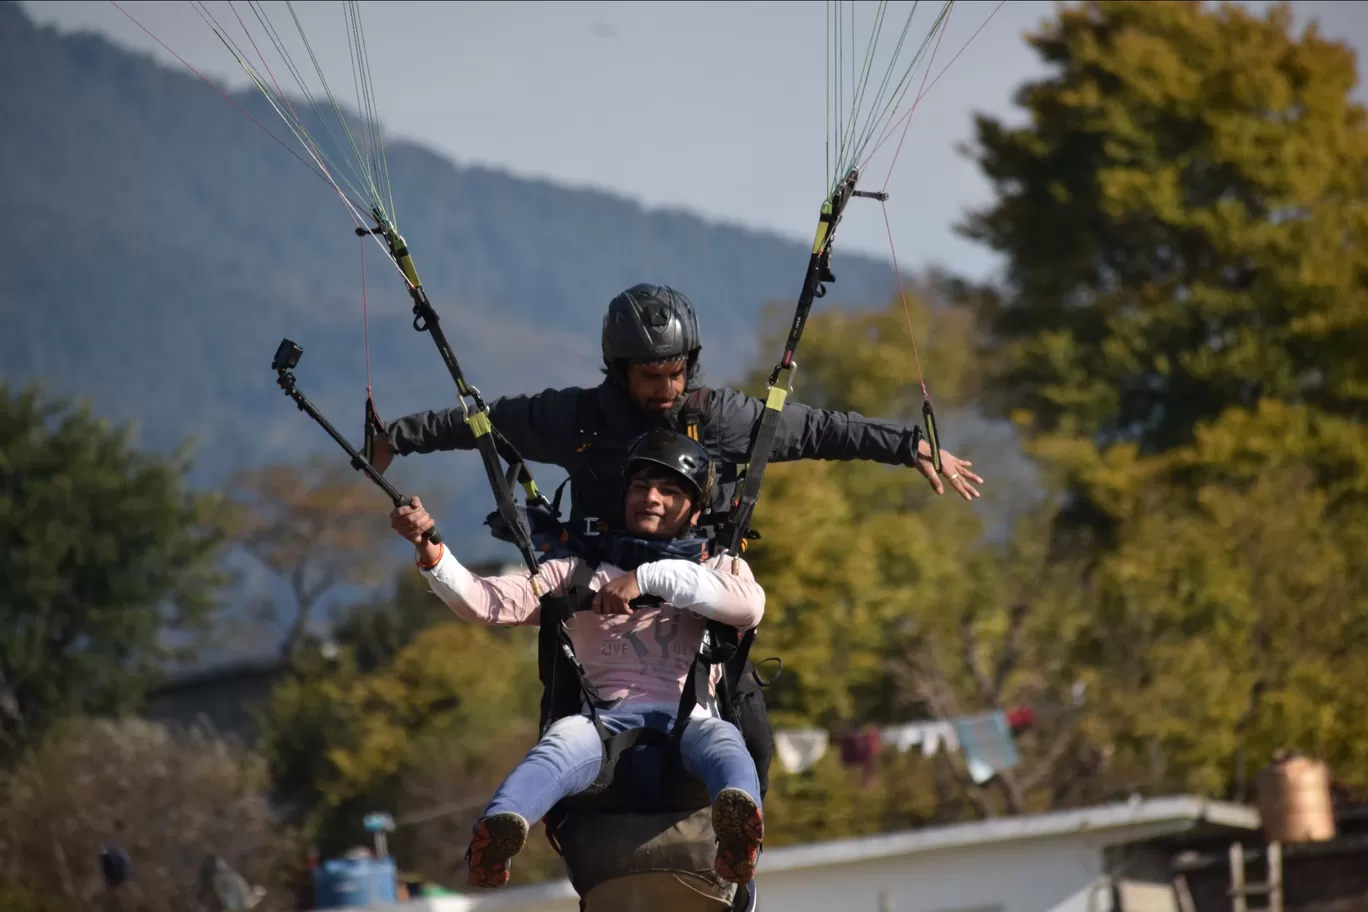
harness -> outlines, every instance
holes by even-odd
[[[622,474],[631,438],[617,438],[607,432],[608,424],[599,399],[599,387],[581,388],[576,397],[577,461],[548,502],[543,496],[515,506],[516,517],[530,533],[530,546],[545,559],[572,556],[593,556],[592,539],[622,525],[622,515],[600,516],[590,512],[589,504],[620,504],[622,497]],[[686,398],[680,416],[686,436],[704,445],[703,419],[711,391],[706,386],[695,390]],[[729,505],[725,501],[721,509],[705,509],[699,521],[699,531],[714,539],[728,518]],[[498,511],[489,514],[485,521],[495,538],[517,544],[518,534]],[[719,462],[717,466],[717,490],[740,481],[746,466]],[[563,520],[560,511],[565,488],[572,480],[570,517]],[[748,529],[740,545],[744,551],[746,539],[759,539],[759,533]],[[516,477],[511,467],[507,481],[511,486]]]
[[[576,422],[580,438],[576,451],[581,460],[572,489],[571,518],[574,535],[594,536],[621,525],[621,515],[605,517],[586,515],[588,504],[619,503],[621,499],[621,481],[629,440],[609,438],[604,431],[607,426],[597,386],[579,390],[576,402]],[[682,406],[680,417],[686,436],[702,444],[702,422],[711,391],[705,386],[691,392]],[[718,465],[718,483],[734,480],[735,468]],[[699,526],[706,531],[710,525],[721,517],[705,512]],[[558,487],[554,503],[558,509],[561,491]]]
[[[604,760],[598,777],[585,792],[564,799],[552,812],[573,810],[630,811],[690,810],[707,806],[710,800],[702,785],[683,773],[679,761],[679,741],[702,692],[706,694],[712,667],[721,663],[724,667],[716,689],[720,716],[740,728],[735,699],[750,646],[734,627],[709,620],[683,687],[671,732],[645,727],[608,735],[599,713],[611,707],[591,684],[575,652],[565,623],[576,613],[590,609],[594,591],[590,586],[597,564],[580,558],[563,594],[541,596],[538,641],[538,670],[543,689],[540,713],[539,735],[561,718],[587,712],[604,746]],[[661,787],[655,800],[642,801],[643,788],[632,788],[632,775],[617,776],[623,756],[637,746],[654,747],[662,751]],[[652,607],[662,603],[655,597],[642,597],[633,602],[634,608]],[[548,832],[555,830],[548,814]]]
[[[571,556],[579,560],[561,595],[541,595],[538,640],[538,674],[543,690],[540,707],[539,736],[560,718],[588,713],[604,748],[600,772],[589,788],[558,803],[544,818],[547,837],[554,849],[570,863],[557,834],[575,814],[669,815],[700,810],[711,805],[705,785],[683,771],[679,743],[702,694],[706,696],[713,666],[724,666],[715,692],[720,716],[738,728],[757,767],[762,799],[767,794],[773,739],[762,691],[775,678],[763,679],[748,660],[756,630],[741,631],[713,620],[706,623],[703,638],[685,680],[671,731],[643,727],[609,735],[599,713],[611,706],[595,690],[575,652],[565,623],[576,613],[590,608],[594,592],[589,586],[602,558],[594,546],[594,538],[622,526],[622,516],[587,515],[586,504],[620,503],[623,471],[631,440],[610,435],[597,388],[580,389],[576,404],[576,421],[581,436],[576,451],[579,461],[548,504],[545,500],[518,507],[536,549],[546,558]],[[700,387],[688,396],[680,412],[685,434],[701,444],[709,389]],[[603,871],[570,868],[571,881],[583,897]],[[516,537],[497,511],[485,520],[496,537],[512,541]],[[727,514],[705,511],[699,522],[710,539]],[[570,521],[562,521],[560,511],[564,486],[572,481]],[[740,466],[719,466],[718,482],[736,481]],[[643,596],[633,607],[657,606],[661,600]]]
[[[753,740],[763,745],[763,751],[750,750],[759,778],[762,800],[769,788],[769,761],[774,741],[758,687],[764,684],[752,670],[760,726],[748,726],[737,710],[736,698],[754,631],[743,637],[733,627],[710,620],[684,682],[672,728],[668,733],[648,726],[609,735],[603,726],[601,711],[610,707],[588,680],[564,622],[592,605],[595,563],[580,558],[562,594],[541,596],[538,635],[538,673],[542,686],[539,737],[558,719],[587,712],[603,745],[603,763],[590,788],[560,801],[544,817],[547,840],[564,861],[583,910],[584,898],[598,884],[632,872],[614,870],[613,864],[585,864],[593,846],[578,845],[581,839],[572,824],[588,815],[625,814],[651,823],[668,822],[678,826],[712,801],[705,785],[684,771],[679,745],[700,694],[705,693],[713,665],[723,665],[716,696],[720,715],[739,729],[750,749]],[[724,895],[729,888],[706,864],[698,863],[699,847],[690,842],[654,855],[653,867],[675,864],[690,876],[700,876]],[[733,909],[746,909],[747,890],[732,892]],[[645,595],[633,601],[633,607],[649,607],[662,601]],[[570,838],[569,853],[559,837],[564,826]],[[747,716],[757,720],[757,711]]]

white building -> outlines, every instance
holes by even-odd
[[[1181,912],[1167,869],[1172,850],[1161,845],[1165,839],[1209,837],[1227,842],[1260,827],[1259,814],[1254,808],[1188,797],[1171,797],[1045,814],[996,819],[872,837],[774,849],[763,853],[757,875],[759,912],[1119,912]],[[498,891],[479,897],[443,897],[381,907],[388,912],[577,912],[578,901],[567,881]]]

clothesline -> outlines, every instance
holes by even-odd
[[[877,772],[877,759],[882,748],[896,749],[900,754],[919,746],[923,757],[931,757],[943,750],[962,753],[971,776],[976,783],[984,784],[1000,771],[1014,767],[1020,761],[1013,736],[1030,727],[1036,720],[1035,708],[1025,706],[944,720],[925,720],[845,732],[836,736],[843,765],[864,767],[867,784]],[[778,729],[774,732],[775,756],[788,773],[801,773],[815,765],[826,753],[833,739],[832,732],[815,728]]]

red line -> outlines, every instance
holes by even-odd
[[[237,102],[185,60],[123,8],[114,0],[110,0],[112,5],[199,78],[240,111],[252,122],[303,163],[312,168],[296,151],[274,134]],[[360,239],[361,245],[361,258],[364,350],[368,401],[371,396],[371,379],[368,330],[368,303],[364,252],[367,238],[363,235]],[[299,116],[283,91],[250,32],[230,0],[228,4],[244,31],[281,97],[298,122]],[[338,184],[321,164],[315,162],[321,173],[332,186],[344,203],[344,208],[357,228],[362,227]]]
[[[368,325],[368,311],[367,286],[365,264],[365,250],[368,237],[360,236],[361,259],[362,300],[363,308],[363,329],[367,398],[371,400],[371,376],[369,350]]]
[[[924,74],[922,84],[910,110],[907,115],[902,135],[891,162],[882,190],[886,192],[894,167],[903,147],[910,125],[912,117],[920,100],[924,97],[926,82],[933,64],[941,42],[948,27],[949,17],[953,11],[953,5],[946,15],[946,22],[940,31],[926,70]]]
[[[1002,0],[930,84],[925,83],[947,28],[942,28],[936,42],[921,86],[910,109],[900,120],[903,124],[903,130],[882,189],[886,190],[898,158],[902,150],[910,125],[912,116],[920,102],[974,40],[1006,1]],[[895,243],[885,201],[881,203],[899,296],[903,308],[911,342],[921,390],[926,403],[933,405],[926,383],[922,366],[902,275],[897,256]],[[894,123],[864,159],[862,170],[897,128],[898,122]]]
[[[861,167],[862,172],[873,157],[892,135],[899,125],[910,118],[916,106],[930,91],[953,65],[1002,7],[1006,0],[1000,0],[999,4],[971,36],[931,83],[914,99],[913,108],[907,112],[891,124],[875,146],[865,157]],[[928,63],[928,74],[930,68]]]
[[[902,302],[912,342],[912,346],[922,393],[927,402],[931,401],[924,377],[909,309],[903,281],[897,258],[896,251],[893,241],[893,235],[887,212],[886,202],[881,204],[891,249],[896,280],[900,298]]]

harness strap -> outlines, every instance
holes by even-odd
[[[581,440],[576,452],[582,452],[592,447],[602,424],[602,413],[599,401],[599,391],[597,387],[581,388],[577,396],[576,407],[576,420]],[[708,387],[701,387],[691,392],[680,412],[686,435],[696,442],[701,441],[701,423],[711,392]]]
[[[681,412],[681,418],[685,426],[685,432],[688,437],[696,442],[701,442],[701,423],[711,391],[708,387],[700,387],[692,392],[686,399]]]

